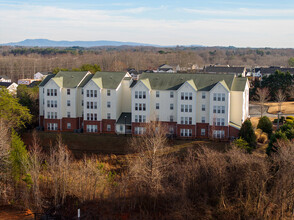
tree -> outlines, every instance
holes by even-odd
[[[12,175],[17,182],[25,173],[28,161],[28,153],[26,149],[26,147],[18,134],[13,130],[12,129],[11,140],[11,150],[10,152],[9,159],[11,163],[12,170]]]
[[[95,64],[93,65],[89,64],[85,64],[81,66],[80,70],[83,71],[89,71],[94,74],[95,73],[99,71],[101,71],[101,69],[99,65]]]
[[[28,108],[23,106],[19,104],[18,99],[13,97],[8,91],[7,89],[0,89],[0,119],[7,124],[8,127],[18,128],[24,126],[26,122],[30,122],[32,117],[30,113]]]
[[[256,146],[256,135],[255,135],[251,121],[248,119],[244,121],[240,130],[239,136],[245,140],[249,145],[250,147],[255,148]]]
[[[282,90],[280,89],[276,92],[275,96],[276,100],[278,103],[278,112],[281,112],[282,108],[282,105],[285,100],[286,100],[286,96]]]
[[[268,88],[257,88],[256,91],[256,95],[255,97],[257,101],[258,99],[260,106],[260,111],[261,117],[262,117],[265,110],[264,105],[266,102],[270,100],[270,93]]]
[[[27,107],[32,115],[32,118],[31,125],[37,126],[38,125],[39,111],[39,87],[31,87],[33,88],[28,87],[25,85],[19,85],[17,89],[17,98],[19,99],[19,103],[23,106]]]
[[[167,129],[162,123],[154,121],[147,124],[144,128],[144,133],[139,137],[133,137],[130,145],[133,151],[137,152],[137,156],[133,158],[129,161],[130,165],[130,175],[131,179],[133,179],[135,187],[134,189],[142,196],[149,196],[154,199],[153,201],[154,209],[156,202],[157,198],[164,189],[162,185],[162,180],[166,174],[165,170],[169,165],[167,158],[163,150],[167,145]]]
[[[290,67],[294,67],[294,57],[291,57],[290,59],[289,57],[288,64]]]
[[[271,135],[273,130],[272,126],[273,126],[271,121],[270,120],[267,116],[264,116],[259,119],[259,124],[258,122],[257,128],[261,129],[262,131],[267,133],[270,138],[270,134]]]

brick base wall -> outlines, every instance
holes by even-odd
[[[231,126],[229,128],[229,136],[232,137],[238,137],[239,135],[240,130]]]
[[[116,120],[110,119],[103,119],[102,122],[102,133],[106,133],[115,134],[115,128]],[[107,125],[110,125],[111,127],[110,131],[107,131]]]
[[[62,131],[60,130],[61,128],[61,120],[59,119],[43,119],[44,121],[44,131],[51,131],[49,132],[53,131],[51,132]],[[47,124],[50,123],[57,123],[58,127],[57,130],[50,130],[46,129],[49,127],[48,126]]]
[[[102,122],[100,121],[84,121],[84,128],[83,126],[84,133],[94,133],[92,132],[87,132],[87,125],[97,125],[97,132],[95,133],[102,133],[101,128],[102,130]]]
[[[45,127],[44,120],[44,116],[39,116],[39,126],[41,127]]]
[[[79,129],[79,118],[63,118],[62,121],[62,131],[74,131],[75,129]],[[71,127],[69,130],[67,127],[67,123],[71,123]]]
[[[197,123],[196,128],[197,129],[196,132],[196,137],[199,138],[207,138],[209,137],[208,133],[209,135],[209,124],[207,123]],[[205,129],[205,135],[201,135],[201,129]]]
[[[213,131],[216,130],[223,130],[224,132],[224,139],[228,139],[229,137],[229,126],[209,126],[209,132],[210,130],[209,135],[209,137],[213,137]]]
[[[177,138],[191,139],[196,138],[196,126],[194,125],[188,125],[178,124],[177,127],[177,133],[176,131]],[[192,129],[192,136],[190,137],[185,137],[187,136],[183,137],[181,135],[181,129]]]

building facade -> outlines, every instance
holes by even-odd
[[[138,80],[133,80],[128,73],[120,72],[98,72],[94,74],[87,72],[60,72],[55,76],[47,76],[40,85],[40,125],[47,131],[71,131],[78,130],[89,133],[97,133],[128,134],[139,135],[144,133],[145,124],[154,121],[159,121],[166,125],[170,134],[180,138],[206,138],[210,137],[221,138],[237,137],[242,123],[249,117],[249,84],[247,78],[224,74],[195,74],[143,73]]]

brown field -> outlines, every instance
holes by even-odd
[[[122,155],[126,155],[132,153],[129,148],[129,141],[131,140],[131,136],[115,135],[107,135],[85,134],[81,134],[66,132],[61,133],[63,142],[74,154],[78,158],[85,154],[91,154],[114,155],[118,156]],[[172,153],[181,151],[185,149],[192,148],[196,148],[205,145],[213,148],[219,151],[223,151],[229,146],[230,142],[224,142],[205,140],[170,140],[169,143],[168,153]],[[58,133],[44,132],[38,132],[38,136],[40,140],[40,144],[45,150],[49,150],[50,146],[54,146],[58,137]],[[31,145],[32,133],[23,133],[23,140],[27,146]]]
[[[250,120],[254,128],[256,129],[259,121],[260,117],[251,117]],[[274,119],[278,117],[269,117],[269,119],[273,122]]]
[[[283,102],[281,110],[282,113],[287,114],[294,114],[294,102]],[[278,112],[278,103],[267,103],[266,105],[269,107],[268,112],[268,113],[273,114],[277,114]]]

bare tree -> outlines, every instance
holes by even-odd
[[[149,123],[144,126],[144,133],[139,137],[133,137],[130,145],[133,150],[137,152],[136,156],[129,160],[130,165],[129,168],[130,169],[129,173],[131,180],[133,186],[134,184],[136,190],[140,196],[149,196],[155,199],[153,205],[155,209],[156,202],[158,195],[163,191],[162,180],[166,174],[164,171],[168,165],[167,158],[164,154],[163,150],[167,145],[167,128],[162,123],[154,121]]]
[[[260,113],[262,118],[264,111],[265,113],[265,109],[264,104],[268,101],[270,100],[270,93],[268,88],[257,88],[255,98],[259,103],[260,107]]]
[[[277,97],[275,97],[277,102],[278,102],[278,112],[281,112],[282,110],[282,105],[285,100],[286,100],[286,96],[282,90],[280,89],[276,92],[275,96]]]
[[[294,85],[290,86],[290,87],[287,92],[287,93],[291,99],[294,99]]]

